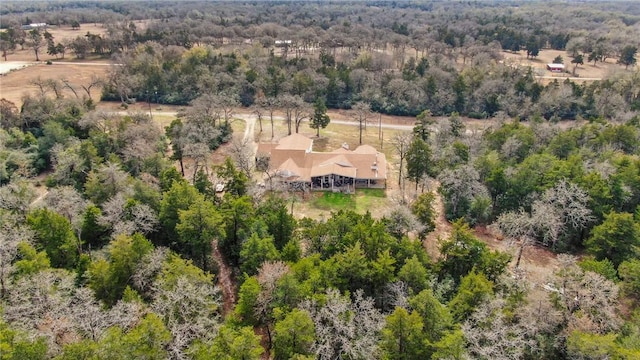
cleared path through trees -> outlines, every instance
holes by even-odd
[[[222,312],[224,317],[225,316],[234,310],[236,299],[237,290],[232,276],[232,272],[230,268],[226,263],[218,247],[217,241],[213,239],[212,244],[213,251],[212,253],[213,259],[218,268],[217,284],[220,288],[222,292],[223,306]]]

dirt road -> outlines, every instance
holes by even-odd
[[[252,133],[255,128],[256,116],[247,112],[234,113],[233,118],[240,119],[246,121],[248,125],[245,131],[245,137]],[[379,126],[385,129],[391,129],[409,131],[413,129],[414,125],[394,124],[384,123],[375,125],[368,125],[375,127]],[[177,116],[177,111],[165,111],[151,110],[151,115],[173,116]],[[350,125],[357,126],[353,121],[332,119],[331,124]],[[127,115],[131,112],[119,110],[120,111],[112,111],[112,113],[120,115]],[[274,116],[274,120],[281,121],[286,119],[282,116]],[[249,129],[249,123],[253,123],[251,125],[252,132],[246,133]]]
[[[571,80],[572,81],[598,81],[602,80],[602,78],[596,77],[567,77],[547,76],[536,76],[537,79],[543,79],[556,80],[563,81],[567,79]]]
[[[236,295],[237,291],[230,267],[226,263],[218,247],[218,243],[214,240],[212,243],[213,252],[212,253],[213,259],[218,268],[217,284],[222,291],[223,307],[223,316],[225,316],[234,310],[236,299]]]

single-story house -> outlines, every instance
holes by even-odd
[[[387,166],[385,155],[369,145],[362,145],[351,151],[346,144],[338,149],[328,152],[312,152],[313,140],[303,135],[294,134],[281,139],[276,143],[259,143],[256,158],[257,164],[268,164],[268,168],[275,174],[274,178],[278,181],[289,184],[294,187],[307,190],[319,190],[352,192],[357,188],[386,188]]]
[[[546,65],[547,70],[554,72],[563,72],[565,68],[566,67],[562,64],[552,63]]]
[[[281,47],[288,46],[292,45],[292,40],[275,40],[275,46],[277,47]]]

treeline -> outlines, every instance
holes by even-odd
[[[599,118],[627,120],[640,108],[640,98],[636,95],[639,84],[637,71],[624,73],[603,81],[579,84],[570,80],[556,80],[545,86],[540,84],[531,71],[523,68],[505,66],[492,61],[471,64],[458,71],[453,63],[435,55],[428,56],[417,61],[411,57],[403,66],[401,71],[386,71],[370,52],[361,54],[349,63],[339,63],[330,51],[320,50],[317,57],[295,57],[287,59],[272,54],[260,47],[253,47],[242,52],[219,52],[210,47],[198,47],[187,50],[176,46],[163,47],[154,43],[148,43],[115,58],[122,65],[113,70],[103,92],[103,99],[125,101],[140,100],[173,104],[185,104],[206,93],[220,93],[235,99],[243,106],[250,106],[266,98],[276,99],[286,94],[298,96],[310,103],[321,96],[331,108],[349,108],[357,102],[366,102],[375,111],[397,115],[416,115],[428,108],[434,116],[455,113],[476,118],[488,118],[501,111],[512,117],[530,120],[540,117],[553,120],[584,118]]]
[[[438,49],[462,51],[496,42],[505,50],[552,48],[562,50],[586,39],[592,44],[599,43],[608,57],[617,56],[625,45],[637,45],[637,31],[634,26],[640,18],[639,10],[630,3],[590,2],[587,7],[583,4],[520,2],[479,3],[405,2],[401,3],[347,2],[319,5],[308,2],[289,4],[274,2],[218,2],[212,3],[183,1],[178,8],[169,3],[63,2],[37,4],[33,3],[10,2],[3,7],[3,28],[10,28],[33,22],[45,22],[51,25],[70,25],[75,22],[88,23],[101,23],[108,27],[134,20],[151,20],[145,29],[137,31],[136,36],[141,40],[152,40],[166,45],[191,46],[205,44],[222,44],[223,40],[238,43],[249,39],[266,45],[277,39],[290,39],[295,46],[309,41],[327,46],[363,47],[383,49],[389,44],[401,45],[421,51]]]
[[[109,8],[119,16],[114,20],[105,19],[106,35],[86,34],[68,43],[51,41],[52,54],[62,54],[68,49],[81,58],[91,54],[113,57],[115,62],[124,65],[111,75],[103,96],[107,100],[148,101],[185,105],[203,94],[223,92],[248,107],[262,97],[274,97],[284,93],[301,96],[309,103],[322,96],[329,108],[349,108],[357,102],[368,102],[373,110],[389,114],[414,116],[428,108],[434,115],[448,115],[454,112],[476,118],[492,117],[499,110],[524,120],[540,116],[547,119],[604,118],[628,119],[627,113],[639,109],[637,71],[621,72],[610,80],[585,85],[569,81],[542,86],[533,73],[526,69],[500,64],[500,50],[526,50],[529,57],[536,57],[544,48],[567,49],[567,67],[576,67],[590,61],[595,64],[614,58],[626,67],[634,65],[638,46],[635,25],[640,15],[629,3],[590,4],[586,6],[562,3],[518,3],[502,2],[494,4],[441,3],[350,3],[316,5],[311,3],[287,4],[263,2],[253,3],[185,3],[178,9],[168,4],[74,4]],[[45,42],[14,27],[2,33],[1,46],[9,52],[18,45],[29,47],[45,46]],[[136,25],[131,20],[144,18],[150,21]],[[5,23],[18,26],[18,18]]]

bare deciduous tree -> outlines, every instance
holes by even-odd
[[[137,88],[141,82],[141,75],[132,74],[129,69],[134,68],[131,64],[134,59],[130,56],[122,54],[119,54],[114,56],[113,62],[119,65],[111,66],[109,70],[107,83],[112,86],[120,98],[122,105],[131,102],[131,96],[135,88]]]
[[[13,264],[18,252],[18,244],[22,242],[31,242],[33,238],[33,233],[30,229],[19,226],[19,220],[17,216],[8,212],[0,211],[0,295],[0,299],[4,299],[10,286],[10,278],[14,270]]]
[[[56,181],[58,185],[77,185],[77,174],[86,172],[88,170],[85,165],[80,153],[81,147],[81,143],[75,138],[70,138],[66,144],[56,143],[51,150],[51,160],[54,170],[52,176]]]
[[[461,204],[471,204],[473,200],[479,197],[488,197],[489,193],[487,189],[479,180],[479,174],[473,166],[468,164],[464,164],[452,170],[447,169],[439,174],[438,180],[441,184],[440,188],[444,195],[447,205],[450,209],[450,212],[454,218],[461,217],[460,210]]]
[[[128,206],[128,200],[121,192],[116,195],[103,204],[103,212],[99,220],[102,224],[112,228],[112,238],[121,234],[130,235],[135,232],[139,232],[145,234],[152,232],[158,226],[158,220],[156,212],[145,204],[137,203],[132,206]]]
[[[388,220],[386,223],[386,228],[388,232],[397,237],[407,236],[411,231],[418,233],[424,230],[424,226],[411,211],[407,206],[399,205],[390,210],[388,214],[384,218]]]
[[[558,184],[544,192],[541,200],[546,203],[551,205],[559,212],[562,222],[565,227],[570,227],[577,230],[581,230],[590,222],[594,220],[591,210],[587,206],[590,199],[587,193],[578,186],[565,180],[561,180]]]
[[[68,79],[64,78],[61,78],[60,81],[64,86],[64,87],[68,89],[73,93],[76,98],[79,98],[77,91],[75,89]]]
[[[203,95],[191,103],[195,104],[185,112],[179,115],[184,117],[185,121],[178,134],[172,134],[172,139],[182,150],[183,155],[194,160],[193,178],[194,182],[199,169],[204,169],[205,173],[209,174],[208,158],[212,148],[212,144],[218,140],[221,134],[221,130],[215,123],[220,121],[221,113],[219,109],[211,104],[219,100],[212,95]]]
[[[92,88],[96,86],[100,86],[104,84],[104,80],[94,75],[92,75],[91,79],[87,85],[80,85],[82,88],[86,93],[88,97],[88,99],[92,99],[91,92]]]
[[[368,122],[372,115],[371,111],[370,104],[363,102],[359,102],[353,105],[352,110],[351,116],[353,120],[357,123],[359,131],[359,144],[362,144],[362,133],[366,128]]]
[[[7,322],[26,331],[33,336],[43,336],[47,339],[49,350],[55,353],[66,343],[66,339],[74,334],[74,325],[70,313],[72,297],[75,291],[75,277],[67,271],[59,269],[49,269],[41,271],[30,276],[20,278],[10,292],[4,307],[4,317]]]
[[[232,118],[235,112],[235,108],[239,106],[239,103],[236,95],[227,94],[219,95],[219,100],[218,98],[217,104],[222,111],[225,124],[228,124]]]
[[[14,326],[27,332],[30,336],[37,337],[44,336],[48,342],[49,352],[56,353],[73,338],[80,337],[95,341],[99,340],[108,328],[115,325],[120,326],[126,331],[134,327],[146,311],[142,309],[142,304],[135,302],[118,302],[112,309],[106,309],[95,299],[95,295],[90,289],[83,287],[76,288],[74,275],[64,270],[58,269],[47,269],[31,275],[19,278],[7,299],[4,315],[5,319]]]
[[[125,145],[119,151],[122,155],[130,172],[137,174],[142,171],[142,167],[145,160],[152,157],[157,153],[163,151],[162,133],[156,124],[152,122],[150,118],[145,114],[131,114],[130,116],[136,123],[130,124],[123,130],[118,133],[118,142]]]
[[[29,83],[38,87],[40,94],[40,96],[46,96],[47,91],[48,87],[47,85],[47,81],[39,76],[33,80]]]
[[[102,306],[95,298],[95,296],[91,290],[83,287],[75,291],[70,303],[75,325],[75,328],[83,338],[89,339],[95,341],[99,340],[104,331],[110,326],[114,325],[111,320],[111,316],[108,312],[104,311]]]
[[[27,40],[26,42],[28,46],[32,48],[35,54],[36,60],[36,61],[40,61],[39,56],[39,52],[40,48],[44,45],[43,41],[43,37],[39,29],[35,28],[34,28],[27,33]]]
[[[262,123],[265,113],[266,115],[267,110],[263,107],[261,102],[258,102],[257,105],[252,106],[253,114],[255,114],[259,124],[260,130],[260,134],[262,134],[263,130],[263,123]]]
[[[543,244],[556,246],[560,238],[569,236],[573,233],[579,233],[593,218],[591,211],[587,206],[589,198],[587,194],[576,185],[563,180],[552,188],[546,190],[540,199],[535,201],[532,205],[531,213],[527,213],[523,210],[501,214],[494,225],[511,241],[520,242],[515,268],[519,267],[523,251],[526,246],[539,242]]]
[[[409,304],[409,288],[407,284],[403,281],[395,281],[386,285],[384,291],[383,300],[386,305],[383,310],[391,311],[397,307],[408,309],[410,305]]]
[[[85,185],[85,193],[95,204],[101,204],[110,198],[121,192],[128,195],[132,190],[129,175],[121,169],[118,163],[107,162],[96,170],[93,170],[89,175]]]
[[[53,91],[56,99],[61,99],[64,97],[62,92],[63,88],[64,85],[59,82],[58,80],[52,79],[48,79],[46,80],[45,81],[45,85]]]
[[[1,187],[0,188],[0,209],[7,210],[24,218],[28,209],[36,194],[34,187],[28,181],[15,181]]]
[[[527,350],[535,353],[538,344],[537,333],[535,325],[521,320],[517,317],[513,319],[507,317],[505,313],[506,301],[502,299],[497,299],[489,302],[482,303],[468,320],[462,326],[470,355],[474,358],[481,358],[501,360],[522,358]]]
[[[195,281],[192,277],[180,276],[176,279],[169,280],[165,277],[160,277],[155,285],[154,299],[151,306],[154,311],[160,315],[172,335],[172,340],[168,346],[173,358],[178,359],[185,358],[185,351],[195,339],[205,340],[214,338],[221,320],[219,311],[221,307],[220,292],[210,281]]]
[[[254,310],[255,315],[259,322],[263,323],[267,332],[269,347],[272,345],[272,331],[274,319],[272,317],[273,303],[277,282],[283,276],[289,272],[289,266],[285,263],[280,261],[268,262],[264,262],[259,269],[257,278],[261,289],[256,302],[256,306]]]
[[[0,101],[0,127],[4,129],[9,129],[13,127],[20,127],[20,116],[18,108],[15,103],[12,102],[3,98]]]
[[[299,133],[299,128],[302,122],[310,117],[312,113],[311,107],[298,95],[293,96],[291,95],[281,95],[277,101],[284,110],[286,123],[288,128],[288,135],[292,135],[292,129],[295,128],[295,132]]]
[[[109,320],[111,324],[121,327],[124,331],[128,331],[137,325],[142,317],[148,313],[148,308],[142,303],[134,301],[124,301],[120,300],[109,311]]]
[[[250,136],[241,140],[234,140],[231,145],[231,149],[230,150],[232,158],[239,169],[246,175],[248,179],[252,178],[255,162],[254,143]]]
[[[312,116],[313,112],[312,107],[308,104],[306,102],[302,102],[300,105],[294,108],[294,114],[295,132],[299,134],[299,129],[303,121],[308,119]]]
[[[532,232],[533,228],[531,218],[522,208],[519,212],[509,212],[501,214],[496,221],[494,225],[512,242],[520,241],[520,245],[518,249],[518,253],[515,268],[518,269],[520,264],[521,259],[524,248],[533,243]]]
[[[51,189],[44,198],[44,205],[54,211],[68,219],[76,232],[77,237],[81,239],[81,231],[83,219],[83,214],[88,204],[88,203],[75,188],[68,186],[64,186]]]
[[[302,303],[300,307],[308,312],[315,325],[316,335],[316,341],[314,345],[314,350],[317,356],[321,359],[356,358],[375,358],[378,353],[378,335],[384,324],[384,319],[381,313],[375,308],[373,299],[364,297],[361,290],[356,291],[353,301],[340,295],[339,290],[329,289],[326,293],[326,300],[323,306],[313,300],[308,300]]]
[[[91,130],[97,130],[102,132],[106,134],[116,131],[117,125],[120,121],[117,116],[110,112],[99,110],[86,113],[78,122],[78,124],[82,129]]]
[[[398,185],[402,192],[402,201],[405,202],[405,189],[404,182],[405,178],[404,173],[404,161],[412,139],[412,134],[403,132],[402,132],[395,135],[391,141],[399,157],[399,164],[398,169],[399,173],[398,178]]]
[[[154,285],[156,277],[161,271],[164,263],[169,253],[169,249],[162,247],[157,247],[151,252],[144,256],[142,260],[138,264],[132,278],[133,284],[135,288],[143,297],[152,298],[156,289]]]
[[[192,178],[195,183],[197,172],[202,168],[207,175],[209,172],[209,167],[208,156],[210,153],[209,147],[204,143],[200,142],[195,143],[186,143],[183,150],[184,155],[190,157],[193,161],[193,174]]]
[[[560,268],[549,280],[547,287],[549,289],[552,302],[561,313],[564,320],[564,326],[570,330],[576,330],[604,334],[618,329],[620,325],[618,316],[616,316],[616,309],[618,294],[618,286],[598,274],[581,269],[576,263],[576,257],[569,255],[562,254],[558,256]]]
[[[191,102],[190,107],[178,113],[179,118],[184,118],[189,122],[196,124],[199,128],[205,124],[211,124],[215,126],[217,121],[219,121],[221,117],[220,109],[218,105],[218,97],[212,94],[206,93],[195,99]]]
[[[274,113],[276,109],[280,106],[280,100],[275,97],[265,97],[260,99],[258,103],[258,107],[261,107],[265,109],[269,116],[271,127],[271,138],[274,139]]]

